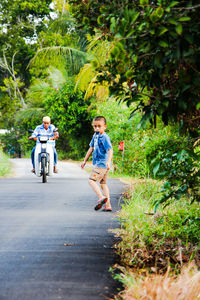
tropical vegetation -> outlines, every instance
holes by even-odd
[[[135,178],[134,185],[126,196],[119,216],[122,226],[121,231],[116,233],[123,239],[116,247],[121,258],[121,264],[127,268],[142,270],[147,267],[150,272],[165,272],[170,264],[173,270],[180,270],[184,263],[195,257],[197,262],[199,238],[200,216],[199,208],[200,194],[199,190],[200,176],[199,150],[200,94],[200,66],[199,57],[200,47],[199,14],[200,6],[197,0],[180,1],[159,0],[155,1],[143,0],[136,1],[124,0],[113,1],[69,0],[26,0],[2,0],[0,4],[0,127],[9,131],[1,137],[2,150],[10,155],[29,156],[33,145],[28,139],[28,130],[40,124],[44,115],[49,115],[52,121],[59,129],[60,137],[57,143],[59,158],[79,160],[83,158],[92,134],[91,121],[96,114],[104,115],[108,123],[108,132],[113,144],[114,152],[112,176],[118,176]],[[7,172],[3,166],[1,176]],[[6,160],[1,151],[1,160]]]
[[[7,155],[4,154],[0,148],[0,177],[4,177],[10,174],[11,172],[11,166],[9,161]]]

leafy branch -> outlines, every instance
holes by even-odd
[[[5,50],[3,50],[3,58],[4,59],[0,58],[0,67],[8,72],[12,78],[14,82],[14,96],[15,98],[19,97],[20,101],[23,107],[24,106],[26,105],[20,90],[19,85],[19,81],[16,77],[16,73],[14,67],[14,63],[15,57],[18,52],[18,51],[15,52],[12,57],[11,66],[9,66],[5,52]]]

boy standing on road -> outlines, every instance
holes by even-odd
[[[108,187],[106,183],[107,179],[107,176],[111,166],[111,160],[113,155],[113,151],[111,142],[109,136],[105,133],[106,127],[107,129],[106,121],[105,117],[101,116],[96,116],[93,121],[93,127],[95,132],[92,139],[90,143],[90,147],[80,168],[84,168],[85,165],[91,154],[93,153],[93,169],[88,181],[89,184],[97,195],[99,199],[94,209],[99,210],[105,203],[104,211],[112,211],[110,200],[110,195]],[[101,188],[98,186],[97,181],[100,181]]]

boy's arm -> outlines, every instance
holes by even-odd
[[[111,166],[111,162],[113,155],[113,148],[111,148],[110,150],[109,148],[108,155],[108,160],[106,164],[108,170],[109,170]]]
[[[81,168],[85,168],[84,167],[87,161],[92,153],[94,148],[92,147],[90,147],[88,151],[82,164],[81,163]]]

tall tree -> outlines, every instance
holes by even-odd
[[[107,0],[101,1],[90,1],[68,0],[71,5],[73,14],[82,30],[90,31],[92,33],[97,30],[101,32],[101,38],[114,41],[116,45],[110,55],[103,68],[96,67],[101,74],[98,81],[107,80],[110,86],[110,92],[125,100],[128,104],[134,101],[139,101],[138,107],[144,109],[143,121],[151,119],[156,115],[161,115],[164,122],[166,123],[171,119],[179,122],[193,134],[200,125],[200,112],[197,105],[200,101],[200,92],[199,88],[200,84],[200,64],[199,59],[200,45],[199,16],[200,6],[198,0],[181,1],[159,0],[155,1],[143,0],[138,1],[122,0],[111,2]],[[148,95],[149,101],[143,101],[143,94]]]
[[[36,0],[32,1],[30,0],[26,1],[20,0],[2,0],[0,3],[0,47],[1,51],[0,56],[4,56],[3,55],[2,51],[6,57],[9,64],[11,64],[12,57],[15,53],[15,72],[20,73],[26,83],[29,78],[28,71],[26,69],[30,59],[33,55],[37,42],[37,37],[39,33],[45,26],[44,21],[45,17],[50,17],[50,6],[51,0]]]
[[[39,32],[45,28],[45,18],[50,19],[50,12],[51,10],[49,6],[51,2],[50,0],[36,0],[32,1],[28,0],[27,1],[19,0],[2,0],[0,3],[0,89],[1,97],[0,106],[1,122],[3,118],[6,124],[8,121],[12,123],[12,118],[20,106],[24,106],[25,104],[24,98],[26,89],[30,82],[30,73],[27,67],[31,58],[32,58],[37,45]]]

